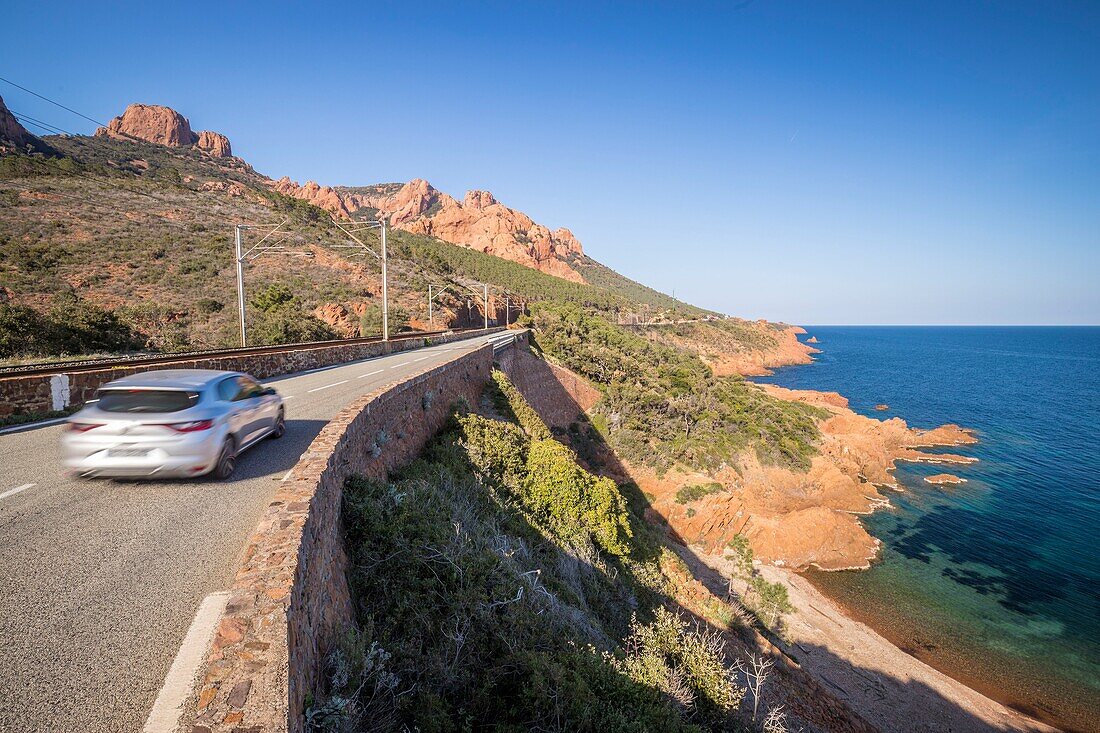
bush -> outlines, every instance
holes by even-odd
[[[753,607],[767,627],[775,627],[779,622],[784,614],[794,611],[789,599],[789,593],[787,587],[779,582],[772,583],[758,576],[749,581]]]
[[[48,334],[50,328],[45,319],[32,308],[5,303],[0,303],[0,358],[9,358],[22,355],[43,355],[51,352]]]
[[[754,559],[754,553],[748,540],[744,535],[736,534],[727,544],[727,552],[729,553],[734,564],[735,570],[740,577],[749,578],[753,575],[754,569],[753,563]]]
[[[144,340],[129,327],[120,321],[116,314],[81,299],[74,295],[67,294],[59,297],[47,315],[53,327],[54,353],[79,354],[89,352],[117,352],[138,349],[144,345]]]
[[[738,377],[717,378],[698,357],[669,346],[652,342],[574,305],[534,304],[529,322],[537,329],[539,348],[598,385],[604,394],[593,422],[621,457],[650,466],[660,474],[678,464],[708,472],[734,464],[740,451],[754,449],[763,462],[807,470],[820,436],[815,421],[828,415],[824,410],[801,403],[791,403],[772,398],[756,386]]]
[[[531,438],[538,439],[546,439],[551,437],[551,431],[537,413],[526,401],[504,373],[495,368],[492,373],[492,382],[489,387],[490,397],[497,408],[516,421]]]
[[[724,490],[723,484],[716,482],[702,484],[696,484],[685,486],[678,490],[676,496],[676,502],[680,504],[686,504],[695,501],[708,495],[720,492]]]
[[[262,312],[267,312],[293,304],[297,300],[290,288],[286,284],[277,283],[271,285],[254,295],[250,300],[252,307]]]
[[[360,319],[359,334],[363,337],[381,336],[383,332],[383,313],[381,305],[372,304],[366,308]],[[409,319],[408,312],[391,304],[389,310],[389,334],[399,333],[408,329]]]
[[[344,527],[349,560],[348,577],[361,631],[350,652],[340,651],[328,671],[329,683],[317,692],[306,714],[317,730],[503,730],[700,731],[678,716],[675,704],[663,693],[635,680],[587,645],[611,641],[590,608],[598,604],[602,585],[620,583],[607,574],[586,569],[568,550],[496,501],[491,479],[473,475],[473,464],[484,458],[471,455],[460,440],[475,441],[482,427],[485,439],[526,440],[520,430],[498,432],[466,417],[461,432],[445,435],[391,483],[357,478],[349,481],[344,494]],[[494,452],[503,465],[491,473],[508,476],[518,469],[503,450]],[[568,591],[577,575],[594,578]]]
[[[526,479],[522,484],[524,505],[564,540],[575,543],[588,539],[604,550],[614,555],[627,555],[630,550],[629,540],[632,532],[626,513],[625,501],[612,479],[594,477],[578,465],[571,450],[554,439],[532,440],[526,467]]]
[[[249,342],[253,345],[272,345],[331,340],[339,337],[328,325],[311,314],[305,313],[295,306],[281,306],[266,311],[262,310],[252,318],[249,327]]]
[[[746,691],[736,684],[733,670],[725,664],[725,643],[718,634],[710,631],[690,630],[686,622],[676,614],[664,608],[658,608],[651,623],[643,625],[634,620],[629,638],[624,643],[627,655],[614,661],[616,666],[636,681],[660,690],[710,725],[720,723],[739,706]]]

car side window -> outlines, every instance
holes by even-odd
[[[238,378],[241,388],[241,393],[238,399],[247,399],[261,396],[263,391],[263,387],[252,379],[245,377]]]
[[[222,381],[218,384],[217,391],[219,399],[226,401],[235,401],[238,397],[241,391],[239,382],[239,378],[230,378]]]

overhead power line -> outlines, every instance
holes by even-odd
[[[102,122],[88,116],[47,97],[31,90],[1,76],[0,80],[47,102],[78,116],[84,119],[100,126],[106,126]]]
[[[72,135],[72,133],[29,116],[15,111],[16,110],[9,110],[21,123],[35,126],[51,134],[57,134]]]

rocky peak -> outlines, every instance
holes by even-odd
[[[21,148],[30,145],[36,145],[38,141],[36,137],[23,127],[5,105],[4,100],[0,97],[0,145],[9,144]]]
[[[379,186],[371,190],[336,190],[309,182],[303,187],[285,178],[271,184],[279,192],[309,201],[341,217],[345,217],[362,208],[376,209],[394,227],[418,234],[423,234],[513,261],[552,275],[577,282],[584,282],[583,277],[568,261],[569,256],[583,254],[581,244],[569,229],[562,228],[552,231],[520,212],[498,202],[489,191],[470,190],[461,202],[434,187],[427,180],[416,178],[395,189],[391,186]]]
[[[568,228],[562,227],[553,231],[551,236],[557,247],[565,250],[565,251],[579,255],[583,255],[582,245]]]
[[[208,131],[201,131],[198,135],[195,147],[215,157],[222,158],[232,157],[231,145],[227,137],[219,133]]]
[[[491,205],[498,203],[490,192],[481,190],[472,190],[467,192],[464,201],[463,206],[467,208],[479,209],[483,209]]]
[[[341,218],[350,218],[350,213],[339,193],[330,187],[320,185],[313,181],[307,181],[305,185],[301,186],[285,175],[281,178],[269,184],[276,192],[304,200]]]
[[[113,118],[107,126],[96,129],[95,135],[130,140],[136,139],[170,147],[193,147],[216,157],[228,157],[232,155],[229,139],[222,135],[212,131],[193,132],[187,118],[175,110],[165,106],[136,104],[128,106],[121,116]]]
[[[197,137],[192,131],[188,120],[178,112],[168,107],[156,105],[130,104],[122,115],[111,120],[106,127],[98,128],[95,135],[130,139],[137,138],[151,143],[174,147],[181,147],[193,145]]]

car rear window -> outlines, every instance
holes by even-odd
[[[157,413],[174,412],[186,409],[196,404],[199,399],[199,392],[179,390],[137,390],[111,389],[98,392],[98,409],[109,412],[136,413]]]

